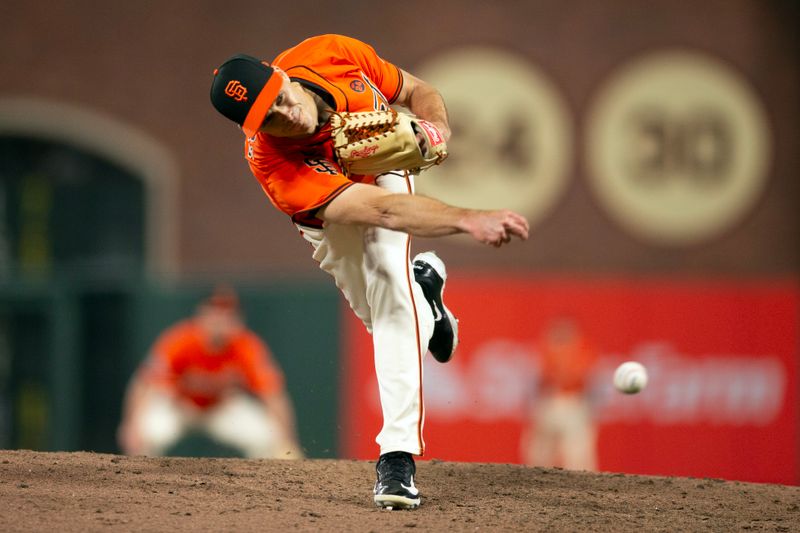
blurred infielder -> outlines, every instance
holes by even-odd
[[[597,465],[596,448],[597,434],[591,385],[592,372],[597,360],[596,348],[590,343],[574,318],[566,316],[556,318],[549,324],[540,343],[541,363],[539,378],[532,398],[528,423],[521,438],[522,459],[529,465],[551,467],[556,466],[574,470],[596,471]]]
[[[355,39],[338,35],[314,36],[279,54],[270,64],[247,55],[232,56],[214,71],[210,100],[218,111],[239,125],[245,133],[244,153],[251,170],[274,206],[290,216],[302,236],[314,246],[313,258],[333,277],[357,316],[361,319],[373,338],[374,360],[383,414],[383,426],[376,439],[380,449],[374,495],[376,505],[388,508],[416,508],[422,500],[414,483],[415,464],[412,456],[424,454],[423,426],[422,359],[428,349],[439,362],[449,361],[458,342],[456,318],[442,303],[446,275],[444,263],[432,252],[421,253],[410,261],[410,236],[435,237],[465,232],[481,243],[500,246],[515,236],[524,239],[528,237],[528,223],[521,215],[505,210],[486,211],[457,208],[427,197],[414,195],[414,176],[406,171],[383,172],[373,176],[345,173],[333,145],[330,116],[346,112],[387,110],[393,103],[404,107],[433,127],[433,134],[446,141],[451,134],[443,98],[433,87],[378,56],[372,47]]]
[[[131,455],[161,456],[191,430],[199,430],[221,443],[236,449],[246,457],[295,459],[302,457],[296,435],[293,408],[284,386],[284,377],[263,341],[243,324],[236,295],[229,288],[218,288],[213,295],[199,305],[195,316],[171,326],[160,335],[149,354],[132,379],[127,392],[119,435],[120,445],[124,453]]]

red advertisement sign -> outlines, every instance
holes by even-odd
[[[428,356],[425,364],[426,456],[443,460],[522,463],[521,438],[528,425],[542,362],[542,330],[555,317],[570,315],[597,348],[598,359],[591,372],[592,405],[598,431],[597,466],[601,471],[705,477],[791,484],[800,484],[798,384],[798,333],[800,293],[795,282],[564,280],[519,278],[501,280],[455,274],[448,280],[447,304],[460,319],[461,343],[452,362],[441,365]],[[344,353],[341,449],[344,457],[374,459],[379,452],[373,439],[382,426],[369,335],[348,309]],[[649,384],[640,394],[624,395],[613,389],[612,374],[617,365],[630,359],[642,362],[648,370]]]

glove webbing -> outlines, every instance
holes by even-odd
[[[348,115],[345,119],[345,116],[339,113],[334,113],[339,119],[341,125],[332,130],[332,135],[335,137],[341,130],[345,137],[348,145],[354,143],[367,139],[372,139],[380,135],[386,136],[394,131],[397,123],[397,112],[391,109],[388,111],[359,113],[359,115]]]

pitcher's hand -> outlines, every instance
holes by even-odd
[[[508,210],[499,210],[495,211],[484,211],[472,213],[465,222],[467,232],[475,239],[480,242],[498,247],[509,242],[515,236],[522,240],[528,239],[529,229],[529,224],[523,216]]]

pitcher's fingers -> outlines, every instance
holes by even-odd
[[[518,215],[518,220],[520,224],[524,229],[526,233],[527,234],[529,230],[529,224],[526,218],[520,215]]]
[[[529,234],[529,229],[526,221],[523,218],[521,222],[518,220],[508,226],[509,232],[515,235],[521,239],[526,240]]]

